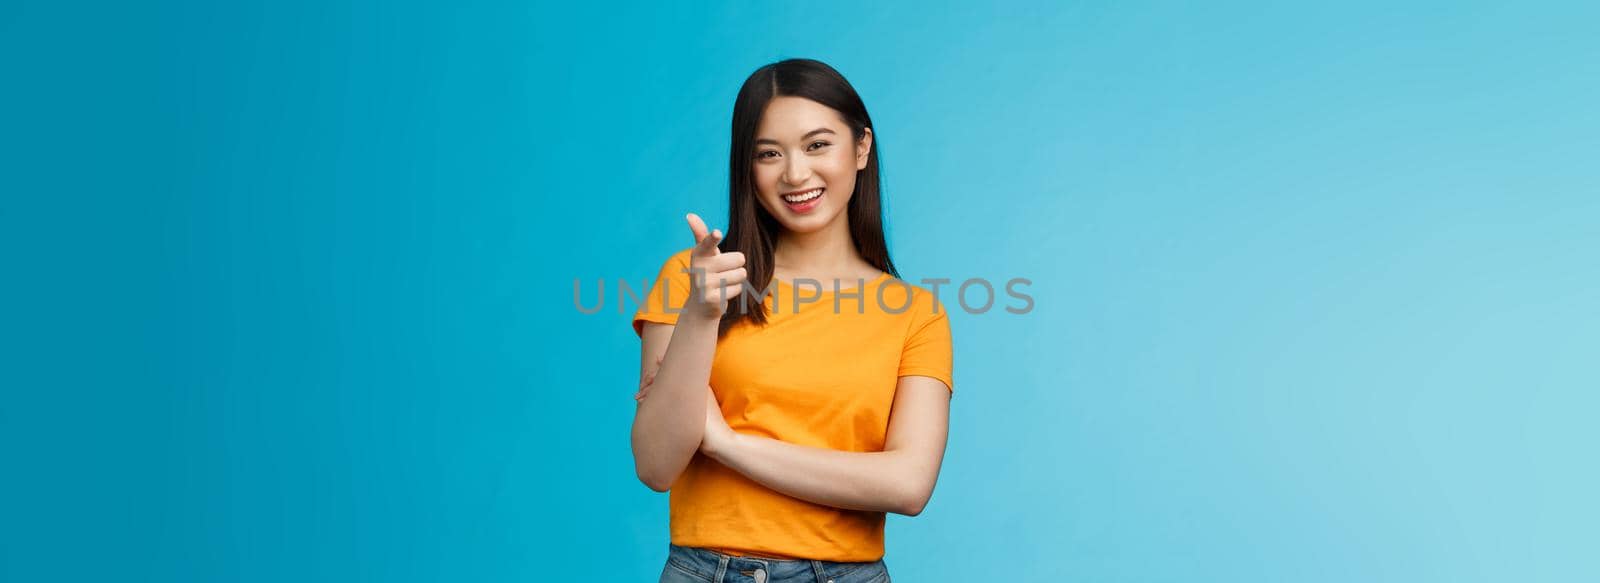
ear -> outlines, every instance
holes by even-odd
[[[863,170],[867,164],[871,150],[873,141],[872,128],[863,128],[863,136],[856,145],[857,165],[858,171]]]

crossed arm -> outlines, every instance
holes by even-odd
[[[851,452],[793,444],[770,438],[733,432],[724,421],[708,386],[704,387],[706,414],[698,451],[747,477],[774,490],[807,501],[845,509],[892,512],[913,516],[920,513],[930,498],[941,466],[947,438],[950,391],[940,380],[923,376],[902,376],[898,380],[883,452]],[[642,371],[640,408],[655,376],[648,345]],[[646,345],[650,344],[651,327],[661,327],[653,333],[671,338],[670,325],[646,323]]]

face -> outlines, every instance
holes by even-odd
[[[809,99],[781,95],[770,101],[759,124],[752,167],[760,204],[788,230],[800,233],[815,232],[837,220],[843,219],[855,186],[857,172],[866,167],[872,141],[871,128],[865,129],[862,141],[853,140],[849,128],[835,110]]]

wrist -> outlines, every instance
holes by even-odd
[[[709,305],[698,303],[692,303],[683,310],[681,319],[687,319],[702,322],[718,322],[721,318],[722,314]]]

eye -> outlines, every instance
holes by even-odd
[[[777,152],[769,150],[765,150],[757,153],[756,156],[757,159],[765,159],[771,157],[766,154],[777,154]]]
[[[824,141],[816,141],[818,142],[814,142],[810,145],[815,146],[819,145],[824,146],[830,145],[828,142]]]

